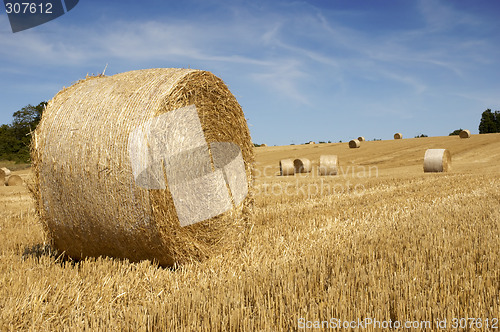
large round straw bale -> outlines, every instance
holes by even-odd
[[[469,130],[465,129],[466,130],[462,130],[459,134],[459,137],[462,138],[470,138],[471,136],[471,134]]]
[[[21,186],[23,185],[23,181],[21,177],[18,175],[14,175],[14,174],[7,177],[6,178],[5,183],[9,186]]]
[[[312,165],[310,160],[306,158],[298,158],[293,161],[293,162],[295,170],[295,173],[307,173],[311,172],[312,168]]]
[[[294,175],[295,173],[295,169],[293,161],[290,159],[282,159],[284,160],[280,160],[280,175],[283,176],[290,175]]]
[[[359,148],[360,146],[360,141],[356,139],[352,139],[354,140],[349,141],[349,148]]]
[[[394,135],[394,139],[402,139],[403,137],[404,136],[400,133],[395,133]]]
[[[7,168],[6,167],[2,167],[1,170],[3,170],[5,174],[5,176],[9,176],[11,175],[11,171]]]
[[[264,143],[259,146],[261,147],[267,147],[267,144]]]
[[[361,137],[358,137],[358,141],[362,142],[366,140],[365,139],[363,136],[359,136]]]
[[[451,156],[450,152],[446,149],[429,149],[425,151],[424,161],[423,167],[425,172],[448,172],[451,168]]]
[[[338,163],[338,159],[337,155],[320,155],[319,175],[337,175],[338,173],[339,164]]]
[[[0,186],[4,186],[6,183],[6,178],[5,171],[2,169],[0,169]]]
[[[35,194],[42,221],[53,246],[72,257],[103,256],[123,257],[133,261],[148,259],[166,265],[202,259],[222,250],[239,239],[252,201],[253,145],[242,109],[223,81],[209,72],[189,69],[149,69],[128,72],[110,76],[89,77],[59,92],[48,104],[32,140],[32,156],[35,179]]]

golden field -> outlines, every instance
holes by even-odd
[[[79,262],[64,259],[48,247],[28,190],[23,187],[0,187],[0,331],[162,331],[269,331],[320,330],[340,326],[342,330],[396,330],[396,322],[411,322],[413,331],[419,323],[423,330],[457,330],[453,324],[465,324],[455,319],[466,318],[467,330],[493,330],[500,329],[500,154],[500,134],[485,134],[462,140],[456,136],[361,142],[361,149],[351,149],[344,143],[256,148],[255,204],[247,239],[239,248],[203,262],[184,265],[174,269],[160,268],[147,261],[136,264],[110,258],[87,259]],[[429,148],[448,148],[452,155],[452,170],[448,173],[424,173],[422,169],[424,152]],[[279,177],[279,159],[305,157],[313,161],[313,173]],[[320,154],[337,154],[341,162],[338,176],[318,176],[316,170]],[[30,171],[15,171],[26,178]]]

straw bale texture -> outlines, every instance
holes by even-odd
[[[306,158],[298,158],[294,160],[293,163],[295,169],[295,173],[307,173],[311,172],[312,168],[312,165],[310,160]]]
[[[359,142],[365,141],[365,138],[363,136],[359,136],[361,137],[358,137],[358,141],[361,141]]]
[[[339,166],[338,159],[337,155],[320,155],[319,175],[337,175]]]
[[[11,186],[21,186],[23,185],[23,181],[21,177],[18,175],[11,175],[7,177],[6,177],[5,181],[6,185]]]
[[[356,139],[352,139],[354,140],[349,141],[349,148],[359,148],[360,146],[360,141]]]
[[[394,139],[402,139],[403,137],[404,136],[400,133],[395,133],[394,135]]]
[[[423,167],[425,172],[448,172],[451,168],[451,156],[450,152],[446,149],[429,149],[425,151],[424,161]]]
[[[290,159],[284,159],[280,161],[280,175],[283,176],[290,175],[294,175],[295,173],[295,169],[293,161]]]
[[[471,134],[469,130],[465,129],[466,130],[462,130],[459,134],[459,137],[462,138],[470,138],[471,136]]]
[[[6,167],[2,167],[1,170],[3,170],[5,175],[5,176],[9,176],[11,175],[11,171],[7,168]]]
[[[209,72],[189,69],[167,69],[163,68],[132,71],[111,76],[88,77],[61,91],[49,102],[32,141],[32,156],[35,179],[35,197],[43,225],[53,246],[74,258],[104,256],[127,258],[132,261],[153,260],[164,266],[203,259],[227,249],[230,243],[242,238],[242,231],[247,224],[252,202],[253,165],[253,146],[242,109],[223,81]],[[191,224],[186,224],[182,212],[189,211],[191,204],[200,204],[195,208],[203,215],[203,206],[212,200],[225,200],[225,205],[208,219]],[[196,195],[199,186],[204,187],[215,175],[226,184],[209,195],[190,196],[187,202],[179,200],[177,193]],[[146,154],[164,147],[165,143],[174,140],[177,144],[168,146],[168,158],[159,161]],[[248,192],[240,190],[236,196],[233,188],[241,178],[241,173],[245,175],[243,183]],[[226,172],[225,163],[234,163],[227,158],[228,150],[238,162]],[[244,171],[230,173],[235,168]],[[184,177],[193,182],[181,182]],[[135,155],[143,156],[136,160]]]
[[[0,169],[0,186],[4,186],[6,184],[5,180],[6,182],[6,178],[5,171],[3,169]]]

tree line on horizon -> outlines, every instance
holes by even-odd
[[[482,114],[481,120],[479,126],[479,132],[480,134],[491,133],[499,133],[500,131],[500,111],[498,111],[492,112],[491,109],[486,109]]]
[[[13,161],[17,163],[30,163],[30,150],[31,134],[39,123],[47,102],[43,101],[36,106],[28,105],[13,113],[13,120],[10,125],[4,124],[0,126],[0,160],[6,160]]]
[[[13,161],[17,163],[30,163],[30,150],[31,134],[36,128],[41,119],[44,110],[48,102],[42,101],[36,107],[30,104],[13,113],[13,120],[11,124],[5,124],[0,126],[0,160],[4,160]],[[491,109],[487,109],[482,114],[479,126],[479,134],[492,133],[500,133],[500,111],[493,112]],[[448,135],[458,135],[462,129],[457,129]],[[420,137],[426,137],[426,135],[421,135]],[[253,145],[260,146],[258,143]]]

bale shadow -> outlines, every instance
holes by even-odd
[[[76,260],[68,256],[65,252],[61,252],[54,248],[48,244],[44,243],[40,243],[34,245],[30,247],[26,247],[23,252],[22,257],[24,259],[31,257],[39,261],[43,257],[49,257],[54,260],[54,263],[57,263],[62,266],[68,263],[74,266],[80,261]]]
[[[90,259],[95,261],[98,257],[91,257],[79,259],[76,259],[69,256],[64,252],[62,252],[54,248],[49,244],[44,243],[40,243],[29,247],[26,247],[23,252],[22,257],[24,259],[31,257],[36,259],[38,261],[43,257],[49,257],[54,260],[54,263],[58,264],[63,267],[69,264],[73,267],[79,267],[79,263],[86,260]],[[176,264],[172,266],[162,266],[156,261],[148,261],[157,268],[174,272],[180,269],[180,265]],[[100,256],[103,258],[109,258],[122,263],[136,264],[141,262],[132,262],[125,258],[120,258],[108,256]]]

